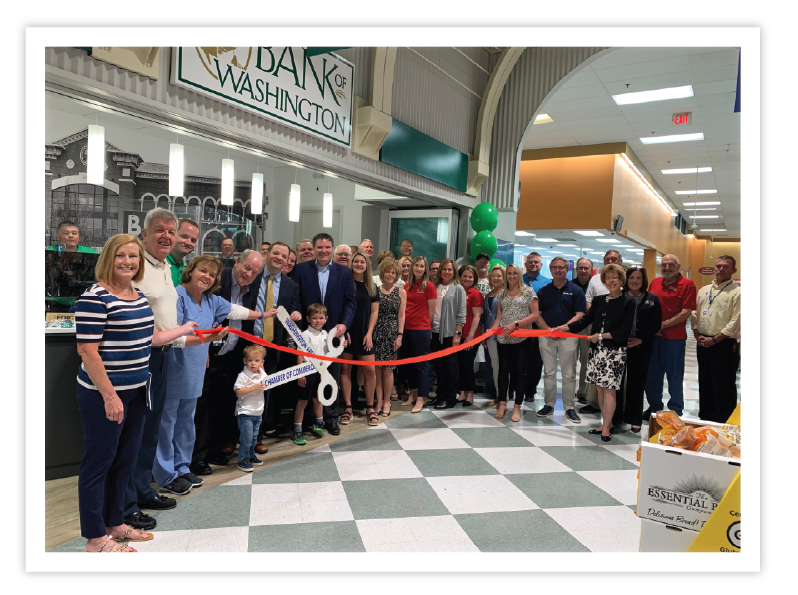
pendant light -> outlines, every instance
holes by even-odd
[[[250,200],[251,215],[263,215],[263,174],[259,173],[259,155],[258,157],[258,163],[257,172],[252,174],[251,202]]]
[[[288,219],[292,222],[299,222],[300,216],[300,185],[296,183],[297,178],[296,167],[295,170],[295,183],[291,185],[289,196],[289,214]]]
[[[332,193],[329,192],[329,178],[327,192],[323,194],[323,222],[322,224],[324,228],[332,228],[333,224],[333,198]]]
[[[221,195],[221,204],[227,206],[232,206],[234,203],[233,193],[234,195],[234,161],[229,158],[229,148],[228,150],[228,158],[222,160],[222,172]]]
[[[103,186],[104,182],[105,160],[105,150],[104,127],[96,124],[88,126],[87,167],[87,182],[94,185]]]
[[[170,144],[169,161],[169,195],[176,197],[184,195],[184,147],[178,142]],[[179,141],[179,137],[176,139]]]

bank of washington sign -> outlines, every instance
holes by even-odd
[[[349,148],[351,141],[353,65],[339,57],[330,53],[308,57],[304,48],[275,47],[174,47],[171,76],[172,83],[232,104]]]

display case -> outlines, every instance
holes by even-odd
[[[68,313],[82,293],[96,282],[95,268],[99,255],[94,251],[86,251],[68,252],[57,246],[45,248],[45,313],[46,323],[52,323],[49,328],[55,326],[55,317],[51,316],[47,319],[49,314]]]

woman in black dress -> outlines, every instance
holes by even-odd
[[[356,309],[355,316],[347,335],[347,345],[341,358],[350,360],[355,357],[364,361],[374,361],[375,357],[372,338],[379,311],[379,299],[376,286],[372,277],[370,260],[365,252],[358,250],[351,260],[350,267],[356,291]],[[367,422],[371,425],[379,425],[379,419],[374,409],[374,401],[376,378],[374,366],[363,366],[364,384],[367,407]],[[351,391],[352,387],[351,372],[352,364],[341,364],[340,382],[345,402],[345,409],[340,418],[340,424],[349,424],[352,418]]]
[[[612,423],[616,402],[616,390],[621,388],[626,365],[626,351],[634,317],[634,301],[622,294],[621,289],[627,279],[623,268],[615,264],[608,264],[601,271],[601,280],[609,291],[609,295],[597,296],[593,299],[591,307],[583,318],[568,325],[563,325],[553,330],[564,332],[577,333],[591,324],[597,332],[588,337],[591,343],[587,367],[586,382],[597,387],[598,399],[602,415],[602,427],[590,430],[589,434],[601,434],[601,440],[608,443],[611,439],[610,434],[615,433]]]
[[[396,286],[396,282],[399,278],[401,271],[398,263],[392,258],[385,258],[379,266],[379,277],[381,284],[377,291],[379,298],[379,313],[374,332],[374,344],[377,361],[393,361],[398,359],[398,351],[402,345],[406,304],[406,294],[405,290]],[[377,401],[376,408],[381,416],[389,417],[391,408],[391,394],[393,387],[395,365],[389,366],[376,366],[377,383],[376,388]]]

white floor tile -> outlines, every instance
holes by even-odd
[[[299,495],[298,490],[299,484],[292,483],[290,484],[257,484],[253,486],[251,498],[251,507],[265,503],[278,503],[299,502]]]
[[[456,410],[450,410],[434,411],[433,413],[450,428],[470,428],[493,427],[502,428],[503,424],[493,416],[483,411],[466,411],[458,409]]]
[[[231,481],[225,483],[220,485],[232,486],[245,485],[252,485],[252,474],[250,473]]]
[[[330,446],[329,445],[325,445],[320,447],[315,448],[309,452],[317,453],[330,452],[331,452]]]
[[[577,473],[625,505],[633,505],[637,503],[638,485],[637,470],[607,470],[605,471],[589,471],[579,472]]]
[[[505,477],[501,475],[484,476],[433,477],[426,479],[451,514],[470,514],[492,512],[530,510],[540,508]]]
[[[480,551],[474,543],[469,538],[456,540],[420,542],[419,544],[420,548],[418,551],[427,552],[478,552]]]
[[[405,451],[390,451],[366,451],[336,452],[332,454],[340,477],[342,481],[411,478],[422,477],[422,475]]]
[[[357,526],[367,551],[437,551],[442,552],[479,551],[474,544],[452,516],[438,516],[436,517],[418,517],[390,519],[357,520]]]
[[[219,528],[196,530],[191,531],[190,540],[186,551],[191,552],[247,552],[248,548],[248,537],[249,527],[229,527],[227,528]]]
[[[421,551],[421,545],[417,542],[408,542],[404,543],[396,543],[373,545],[363,545],[368,553],[375,552],[391,553],[398,552],[416,552]]]
[[[382,476],[377,465],[372,463],[363,465],[361,464],[352,464],[344,462],[335,462],[339,476],[342,481],[358,481],[382,479]]]
[[[401,451],[368,451],[381,474],[382,479],[391,479],[416,478],[423,477],[423,475],[404,450]]]
[[[537,447],[550,446],[593,446],[593,443],[575,432],[565,427],[549,426],[524,426],[511,429],[517,433]]]
[[[152,530],[154,537],[152,541],[137,543],[126,543],[131,547],[135,548],[139,552],[186,552],[191,538],[192,530],[164,531]]]
[[[456,540],[469,539],[466,533],[452,516],[431,516],[429,517],[413,517],[405,519],[412,531],[417,541],[424,542],[446,540]]]
[[[546,513],[571,534],[575,538],[593,552],[635,552],[639,551],[640,527],[640,520],[631,509],[626,506],[594,507],[545,509]]]
[[[623,458],[628,461],[633,463],[639,467],[640,464],[637,460],[637,453],[639,446],[638,444],[623,444],[621,445],[614,445],[602,446],[607,450]],[[646,430],[646,424],[643,424],[641,434],[647,436],[648,434]]]
[[[436,428],[434,429],[392,429],[390,430],[404,450],[427,450],[444,449],[469,448],[468,444],[450,429]]]
[[[250,511],[249,526],[289,524],[296,524],[304,522],[300,502],[293,502],[281,503],[277,502],[256,504],[254,490],[252,507]]]
[[[474,450],[479,454],[498,471],[503,474],[570,472],[570,468],[537,447],[517,447],[515,448],[475,448]]]
[[[413,543],[417,543],[418,541],[413,531],[405,518],[397,518],[393,519],[377,519],[357,520],[356,522],[362,541],[368,552],[370,546],[381,546],[390,544]]]
[[[319,482],[298,484],[298,489],[299,501],[303,503],[308,502],[321,502],[341,500],[346,500],[346,495],[341,481],[336,481],[332,482]]]
[[[355,520],[347,499],[342,500],[300,502],[302,523],[345,521]]]

